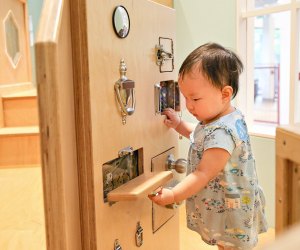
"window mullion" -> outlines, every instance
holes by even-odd
[[[291,10],[291,22],[290,43],[290,82],[289,111],[289,124],[294,124],[295,122],[295,97],[296,93],[295,89],[296,73],[297,49],[296,51],[298,37],[297,39],[297,35],[297,9],[294,1],[293,7]]]
[[[247,57],[246,66],[245,71],[246,69],[247,82],[246,87],[247,85],[247,91],[246,96],[247,96],[246,100],[247,114],[249,117],[248,125],[250,121],[250,123],[251,128],[253,126],[254,116],[254,97],[254,85],[254,47],[253,43],[254,39],[254,18],[247,18],[247,53],[246,51]]]

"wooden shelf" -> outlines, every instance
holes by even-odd
[[[109,202],[125,201],[129,201],[136,200],[139,198],[149,194],[158,188],[166,183],[173,178],[173,173],[170,171],[162,171],[160,172],[152,172],[143,174],[133,179],[121,186],[115,189],[108,193],[107,198]]]

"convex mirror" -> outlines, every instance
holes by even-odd
[[[113,25],[116,35],[121,38],[124,38],[128,36],[130,28],[130,22],[129,15],[125,7],[120,5],[116,7],[113,13]]]

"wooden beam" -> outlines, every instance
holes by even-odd
[[[74,104],[76,131],[77,157],[79,189],[81,230],[82,238],[82,250],[97,250],[96,241],[95,207],[94,184],[93,161],[91,144],[92,146],[91,120],[89,70],[89,63],[87,33],[86,0],[71,0],[70,4],[71,30],[73,66]]]

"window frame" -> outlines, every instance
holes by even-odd
[[[299,42],[300,24],[296,24],[300,14],[300,0],[291,0],[290,3],[282,4],[274,6],[263,7],[258,9],[253,9],[247,10],[247,5],[255,0],[239,0],[236,5],[237,21],[237,25],[236,29],[237,33],[236,40],[237,48],[237,52],[240,56],[244,64],[244,71],[241,75],[240,80],[241,84],[239,93],[236,98],[236,104],[244,112],[248,125],[250,134],[264,137],[273,138],[275,137],[275,132],[276,126],[260,125],[254,122],[253,116],[254,102],[253,98],[254,94],[254,71],[253,64],[254,56],[252,52],[253,50],[253,40],[254,32],[249,27],[249,22],[250,18],[287,11],[291,12],[290,13],[290,62],[289,82],[290,82],[288,111],[289,109],[288,120],[288,124],[291,125],[295,124],[295,99],[296,97],[295,88],[297,81],[298,71],[297,67],[300,62],[299,55]]]

